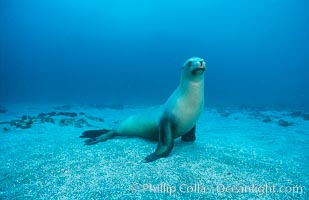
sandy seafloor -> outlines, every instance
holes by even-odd
[[[151,163],[143,163],[143,159],[155,150],[157,143],[138,138],[117,138],[91,146],[85,146],[79,137],[84,130],[112,127],[114,123],[132,114],[146,109],[142,107],[126,107],[122,110],[89,108],[82,106],[73,106],[68,112],[83,112],[90,116],[105,118],[103,122],[86,119],[93,127],[58,126],[59,119],[71,117],[58,116],[54,117],[56,123],[34,123],[30,129],[21,129],[4,124],[0,125],[0,199],[309,199],[309,122],[300,117],[289,116],[290,110],[271,111],[241,110],[233,108],[224,108],[206,107],[197,124],[196,134],[197,138],[194,143],[185,143],[177,139],[172,152],[169,157],[161,159]],[[18,119],[23,115],[37,116],[40,112],[60,112],[50,105],[5,105],[8,109],[7,113],[0,114],[0,122]],[[294,126],[283,127],[276,124],[280,118],[294,123]],[[272,122],[263,124],[262,120],[266,116],[270,116]],[[79,115],[74,119],[83,118],[83,115]],[[221,116],[226,112],[230,116]],[[10,129],[4,132],[4,126]]]

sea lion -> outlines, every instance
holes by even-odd
[[[167,157],[172,150],[175,138],[181,137],[182,141],[189,141],[193,142],[195,139],[195,125],[204,107],[204,72],[206,68],[205,62],[202,58],[194,57],[186,61],[183,66],[181,75],[180,84],[164,104],[150,109],[143,113],[131,116],[115,126],[112,130],[102,129],[104,130],[97,130],[85,131],[81,137],[83,138],[87,137],[90,138],[85,141],[85,145],[91,145],[105,141],[115,136],[134,136],[148,139],[158,141],[156,151],[145,158],[145,162],[151,162],[163,157]]]

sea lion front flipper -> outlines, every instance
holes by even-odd
[[[190,142],[194,142],[196,138],[195,133],[196,125],[194,125],[194,127],[188,132],[182,136],[181,137],[181,141]]]
[[[145,158],[145,162],[152,162],[158,159],[163,157],[167,157],[169,155],[173,148],[174,143],[172,134],[171,127],[169,120],[161,120],[160,126],[159,129],[159,142],[155,152],[149,155]]]

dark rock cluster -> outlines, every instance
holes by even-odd
[[[10,126],[14,126],[18,128],[25,129],[31,128],[31,127],[34,122],[34,117],[24,115],[20,118],[22,119],[12,120],[10,122]]]
[[[290,113],[289,116],[293,117],[293,118],[297,117],[301,117],[303,113],[300,111],[294,111]]]
[[[283,127],[287,127],[292,126],[295,124],[293,122],[289,122],[285,120],[281,119],[278,121],[278,125]]]
[[[231,113],[227,112],[224,112],[222,113],[219,114],[223,117],[227,117],[230,116]]]
[[[291,116],[293,118],[299,117],[302,118],[307,121],[309,120],[309,114],[304,112],[298,111],[294,111],[290,113],[289,116]]]
[[[61,112],[57,113],[57,116],[62,116],[75,117],[77,116],[77,113],[73,112]]]
[[[277,122],[277,123],[279,126],[286,127],[293,126],[296,124],[292,122],[291,122],[281,119],[280,118]],[[275,121],[270,117],[271,116],[266,115],[262,115],[263,119],[262,117],[262,122],[265,123],[272,123],[277,121]],[[276,118],[278,118],[277,116]]]
[[[293,122],[287,121],[283,119],[282,120],[282,116],[270,115],[267,114],[262,111],[261,111],[256,108],[252,109],[249,107],[244,107],[246,108],[241,108],[237,110],[239,111],[248,113],[247,114],[247,118],[249,119],[253,119],[258,120],[264,123],[275,123],[279,125],[279,126],[286,127],[294,126],[296,124]],[[300,117],[304,119],[305,120],[309,120],[309,114],[305,113],[306,112],[295,111],[285,115],[293,118]],[[232,112],[231,109],[228,109],[218,108],[217,111],[222,117],[228,117],[233,114],[233,110]],[[234,117],[235,120],[239,119],[235,117]]]
[[[88,127],[92,126],[91,125],[86,119],[99,122],[104,122],[104,119],[85,114],[85,113],[78,114],[82,117],[87,118],[85,119],[81,118],[77,119],[75,118],[79,115],[75,112],[49,112],[47,113],[40,113],[36,116],[32,116],[22,115],[20,119],[16,119],[6,122],[0,122],[0,124],[6,124],[12,127],[20,128],[23,129],[27,129],[31,128],[33,124],[48,123],[54,124],[58,124],[60,126],[73,126],[79,128]],[[71,118],[57,119],[59,120],[56,119],[60,116],[66,117],[70,117]],[[8,127],[4,127],[2,131],[8,131],[9,129]]]
[[[49,112],[51,113],[40,113],[38,114],[38,118],[42,119],[43,118],[47,118],[45,117],[49,118],[54,116],[58,113],[54,112]]]

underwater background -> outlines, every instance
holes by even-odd
[[[309,48],[309,23],[308,0],[253,0],[249,1],[239,0],[230,1],[226,0],[211,1],[197,0],[190,1],[162,0],[135,0],[131,1],[117,0],[104,1],[58,0],[41,1],[37,0],[1,0],[0,8],[0,102],[5,103],[37,102],[112,103],[135,104],[162,104],[177,86],[179,81],[181,68],[185,60],[193,56],[203,57],[207,63],[205,82],[206,105],[219,105],[295,106],[307,109],[309,100],[308,78]]]
[[[301,0],[130,0],[0,0],[0,199],[215,199],[309,199],[309,43],[309,1]],[[196,125],[196,139],[194,143],[182,142],[179,137],[174,140],[174,147],[169,156],[149,163],[144,163],[145,157],[154,152],[158,142],[132,137],[119,137],[93,145],[84,145],[86,140],[80,137],[84,131],[110,129],[118,126],[121,121],[134,114],[147,111],[151,106],[163,103],[179,84],[181,69],[185,61],[192,56],[202,57],[206,62],[205,81],[205,107]]]

